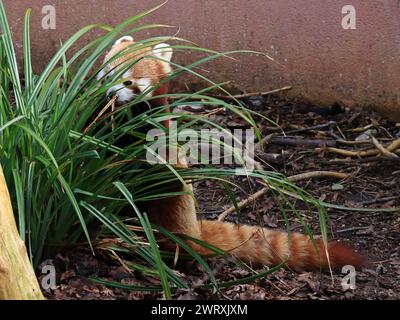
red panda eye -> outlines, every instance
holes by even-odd
[[[130,86],[134,83],[131,81],[126,81],[122,83],[126,86]]]

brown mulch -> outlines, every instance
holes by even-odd
[[[338,140],[354,141],[368,130],[384,145],[400,137],[400,129],[374,112],[362,110],[342,110],[338,105],[328,111],[301,103],[296,103],[275,97],[263,98],[255,97],[247,101],[249,107],[267,116],[281,126],[289,138],[295,139],[296,143],[279,142],[281,139],[272,139],[263,153],[278,155],[278,160],[270,164],[274,169],[288,176],[310,171],[327,170],[352,173],[351,177],[342,181],[327,179],[314,179],[302,181],[297,184],[315,197],[326,202],[356,208],[362,207],[375,209],[369,212],[346,211],[328,208],[328,223],[329,237],[351,245],[367,257],[370,263],[366,269],[356,275],[356,289],[344,291],[341,286],[342,274],[301,273],[297,274],[283,269],[251,284],[237,285],[216,293],[198,287],[209,280],[209,276],[196,265],[177,268],[183,279],[192,287],[197,289],[179,291],[173,294],[176,299],[367,299],[400,299],[400,212],[382,212],[382,208],[400,207],[400,162],[396,160],[385,160],[367,161],[361,158],[347,158],[327,151],[326,146],[298,143],[302,139],[318,141],[334,141],[336,147],[356,151],[375,147],[370,144],[349,146],[337,144]],[[159,293],[136,292],[108,287],[91,282],[88,277],[97,277],[125,284],[138,286],[157,285],[157,280],[135,273],[128,272],[119,264],[101,252],[94,256],[85,248],[78,248],[72,251],[61,253],[43,264],[53,264],[57,271],[57,289],[44,292],[49,299],[159,299],[164,297]],[[226,220],[281,229],[287,228],[281,211],[271,193],[267,193],[252,205],[242,210],[239,217],[234,214],[229,215]],[[202,218],[214,219],[231,205],[222,187],[211,181],[203,181],[195,184],[199,207],[199,213]],[[210,263],[219,281],[229,281],[252,275],[229,261],[214,260]],[[239,199],[244,199],[261,188],[260,184],[236,177],[235,182],[242,188],[235,190]],[[297,201],[296,206],[314,232],[318,234],[319,224],[317,212]],[[244,122],[227,111],[211,116],[225,127],[235,128],[244,127]],[[282,137],[270,124],[256,116],[264,137],[273,133]],[[291,231],[302,231],[301,223],[287,207]],[[316,130],[306,130],[316,126]],[[316,146],[322,149],[316,152]]]

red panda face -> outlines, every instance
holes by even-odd
[[[126,65],[136,61],[128,70],[124,72],[121,76],[125,81],[110,88],[107,92],[108,97],[117,96],[117,102],[121,104],[131,101],[139,94],[144,93],[145,97],[150,97],[167,93],[167,84],[163,84],[153,91],[153,87],[170,75],[171,71],[170,63],[172,56],[172,49],[168,44],[162,43],[157,45],[153,48],[145,46],[141,44],[136,44],[131,36],[126,36],[117,40],[105,58],[104,62],[105,66],[103,70],[99,73],[98,78],[99,79],[112,75],[119,70],[126,68]],[[126,54],[121,54],[117,59],[111,59],[119,53],[126,50]],[[112,60],[107,64],[110,59]]]

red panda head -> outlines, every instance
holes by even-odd
[[[153,47],[149,47],[139,43],[135,43],[132,37],[128,36],[124,36],[116,41],[110,51],[106,56],[104,62],[105,67],[98,75],[98,79],[108,76],[112,76],[116,72],[125,68],[129,64],[135,62],[129,69],[124,72],[121,76],[125,81],[110,88],[107,92],[108,97],[116,95],[118,103],[126,103],[132,100],[139,94],[144,93],[146,97],[151,97],[166,94],[169,86],[165,83],[154,89],[151,89],[171,74],[171,68],[170,63],[172,56],[172,49],[168,44],[160,43]],[[164,99],[157,99],[156,104],[159,105],[166,104]],[[116,59],[112,58],[120,54]],[[126,50],[126,53],[121,53]]]

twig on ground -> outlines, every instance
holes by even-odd
[[[268,163],[282,163],[283,159],[289,156],[289,153],[286,151],[284,150],[283,149],[281,153],[263,153],[257,154],[258,157],[264,161]]]
[[[329,147],[327,148],[316,148],[315,151],[319,152],[323,151],[327,151],[341,155],[347,157],[360,157],[358,158],[372,156],[379,154],[378,150],[374,149],[373,149],[366,151],[354,151],[341,149],[337,148]]]
[[[287,141],[286,145],[289,145],[297,146],[296,141],[291,144],[290,139],[294,139],[287,137],[275,137],[279,134],[276,132],[265,137],[259,142],[255,146],[255,150],[262,151],[262,146],[269,142],[273,139],[273,143],[281,144],[285,145],[286,142],[279,143],[279,141],[283,140]],[[337,124],[333,121],[320,125],[312,126],[312,127],[296,129],[289,131],[284,134],[290,134],[309,131],[321,129],[326,127],[330,127]],[[325,140],[318,140],[320,142],[307,142],[310,141],[316,141],[316,140],[298,139],[306,145],[329,146],[337,145],[333,140],[329,140],[327,143],[323,142]],[[278,127],[279,128],[273,131],[281,131],[283,132],[282,128]],[[299,144],[302,146],[304,144]]]
[[[336,141],[334,140],[312,139],[305,139],[301,137],[272,137],[269,142],[280,145],[294,146],[298,146],[306,147],[304,146],[315,147],[323,147],[325,146],[332,147],[336,145]]]
[[[352,227],[336,231],[335,233],[344,233],[352,231],[363,230],[365,230],[371,227],[369,226],[367,227]]]
[[[111,250],[112,256],[114,256],[114,257],[121,265],[124,270],[131,275],[133,275],[133,272],[132,271],[125,263],[116,253],[114,250]]]
[[[362,205],[369,205],[377,203],[386,202],[398,199],[400,198],[400,195],[395,195],[397,196],[391,196],[380,198],[375,199],[370,201],[366,201],[362,202]]]
[[[391,152],[384,147],[375,137],[371,137],[371,141],[380,152],[383,155],[389,157],[398,157],[397,155]]]
[[[371,149],[364,151],[353,151],[336,148],[329,147],[327,148],[318,148],[314,149],[318,152],[320,152],[326,150],[335,153],[348,157],[357,157],[361,158],[366,157],[379,155],[380,151],[376,149]],[[385,149],[390,152],[397,152],[396,150],[400,148],[400,139],[398,139],[389,144]]]
[[[291,176],[287,179],[292,182],[296,182],[312,178],[328,178],[345,179],[351,176],[353,174],[331,171],[311,171],[313,172],[308,172]]]
[[[334,165],[338,164],[345,165],[358,165],[361,163],[367,163],[380,161],[385,162],[400,162],[400,157],[396,158],[392,157],[389,158],[380,156],[374,156],[376,157],[372,157],[353,159],[335,159],[327,161],[321,161],[321,164],[328,165]]]
[[[287,135],[291,134],[303,132],[315,130],[322,129],[328,127],[335,126],[338,124],[334,121],[329,121],[328,123],[317,125],[305,128],[297,129],[286,132]]]
[[[376,125],[374,124],[370,124],[365,126],[364,127],[351,129],[349,130],[348,131],[356,133],[361,132],[367,131],[369,129],[374,127]]]
[[[351,146],[356,145],[371,144],[371,140],[367,139],[368,140],[356,140],[352,141],[340,139],[339,139],[335,141],[339,144]]]
[[[336,125],[336,128],[339,132],[343,140],[347,140],[346,136],[344,134],[339,125]]]
[[[327,171],[312,171],[314,172],[309,172],[296,175],[288,177],[288,180],[292,182],[296,182],[307,179],[313,178],[330,177],[328,178],[344,179],[348,178],[351,174],[337,172]],[[257,199],[266,193],[270,188],[268,185],[252,195],[238,203],[237,206],[240,209],[255,201]],[[236,211],[236,209],[234,205],[218,216],[218,221],[222,221],[230,214]]]

